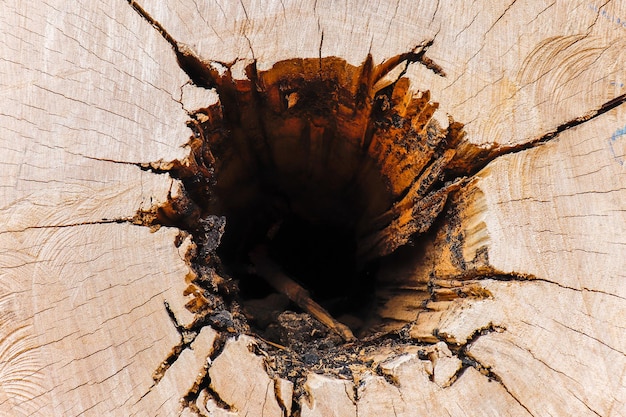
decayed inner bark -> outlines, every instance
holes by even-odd
[[[449,193],[458,189],[463,177],[477,167],[468,158],[478,152],[463,142],[462,125],[452,122],[444,130],[432,117],[437,105],[430,102],[428,91],[417,94],[410,92],[408,79],[384,77],[397,66],[423,60],[426,45],[412,52],[392,58],[379,66],[374,66],[370,57],[359,67],[354,67],[339,58],[295,59],[278,63],[269,71],[257,71],[253,62],[244,67],[244,79],[234,79],[230,65],[195,63],[194,72],[203,64],[199,82],[217,89],[219,102],[196,111],[190,124],[195,133],[191,140],[192,160],[179,165],[171,172],[185,184],[185,199],[160,209],[158,223],[183,225],[195,235],[202,262],[216,248],[226,273],[239,280],[246,298],[262,298],[265,294],[256,274],[245,271],[251,266],[250,252],[260,245],[267,246],[269,257],[325,303],[343,304],[335,309],[340,314],[361,311],[359,319],[366,320],[376,278],[375,270],[378,259],[390,254],[416,236],[427,231],[443,209]],[[225,216],[226,226],[219,246],[207,248],[206,229],[199,225],[206,216]],[[366,335],[368,329],[357,323],[355,330]]]

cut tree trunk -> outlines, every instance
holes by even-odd
[[[626,2],[526,1],[488,3],[443,1],[327,1],[215,2],[82,0],[32,3],[9,1],[0,6],[0,167],[0,416],[92,415],[183,416],[486,416],[625,416],[626,407]],[[189,192],[184,172],[194,167],[194,121],[200,122],[198,110],[228,100],[195,64],[228,72],[239,87],[255,74],[269,74],[275,63],[301,58],[325,59],[333,56],[345,61],[342,68],[364,68],[370,53],[375,67],[407,52],[416,54],[380,81],[387,86],[408,78],[414,95],[439,104],[432,118],[447,131],[462,123],[465,141],[455,150],[473,163],[459,178],[431,231],[381,260],[371,329],[386,335],[381,343],[362,340],[362,358],[349,364],[349,377],[315,367],[294,377],[276,370],[277,355],[257,333],[229,327],[235,310],[224,312],[225,321],[201,321],[196,305],[204,298],[192,257],[208,245],[182,223],[179,203]],[[299,96],[285,96],[287,109]],[[178,214],[166,222],[168,208]]]

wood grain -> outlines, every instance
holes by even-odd
[[[434,117],[446,128],[449,115],[464,125],[468,141],[478,145],[500,144],[507,150],[482,169],[458,193],[438,232],[417,246],[424,252],[404,252],[406,262],[385,278],[391,287],[402,280],[402,292],[388,292],[379,314],[399,328],[407,324],[415,344],[428,343],[428,353],[381,351],[370,371],[355,372],[352,381],[309,375],[303,396],[286,381],[268,374],[268,360],[247,335],[218,344],[220,336],[207,326],[187,345],[178,330],[195,319],[186,307],[189,237],[177,248],[178,229],[151,229],[131,223],[138,210],[149,209],[181,190],[177,180],[148,168],[165,169],[188,155],[188,112],[215,102],[214,92],[193,86],[179,66],[171,44],[127,2],[119,0],[83,1],[5,2],[0,13],[0,395],[0,416],[88,415],[290,415],[299,407],[301,415],[409,416],[414,415],[543,415],[626,416],[625,262],[626,256],[626,109],[626,3],[606,2],[512,0],[486,4],[466,1],[348,1],[194,2],[142,0],[139,4],[177,44],[206,61],[235,62],[234,71],[254,60],[261,71],[284,59],[337,56],[358,67],[371,52],[375,64],[432,40],[426,54],[441,70],[416,62],[405,71],[415,89],[430,91],[430,99],[440,104]],[[160,379],[153,376],[169,358],[172,362]],[[210,387],[195,385],[208,371]]]
[[[175,65],[175,58],[168,44],[124,3],[42,2],[34,7],[16,1],[3,5],[0,89],[0,141],[3,152],[0,182],[0,296],[2,312],[0,407],[2,415],[127,415],[133,405],[155,385],[151,375],[181,339],[164,306],[166,300],[183,324],[193,318],[184,307],[184,276],[190,271],[184,260],[189,241],[177,248],[172,245],[178,230],[164,228],[157,232],[130,223],[136,212],[163,201],[178,188],[169,176],[140,170],[139,164],[182,158],[187,152],[181,147],[187,141],[186,114],[178,101],[187,76]],[[151,406],[170,416],[180,406],[177,394],[167,402],[160,396]]]

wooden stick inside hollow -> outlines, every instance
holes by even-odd
[[[354,340],[355,338],[351,330],[345,325],[336,320],[321,306],[312,300],[308,291],[284,273],[279,266],[268,258],[266,248],[262,246],[258,246],[250,253],[250,257],[256,269],[256,273],[263,278],[276,290],[284,294],[301,308],[327,327],[339,335],[346,341]]]

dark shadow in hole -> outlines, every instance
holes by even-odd
[[[366,320],[374,298],[375,276],[375,265],[362,268],[357,267],[355,233],[353,229],[331,223],[314,223],[292,213],[285,214],[281,219],[269,215],[263,219],[242,213],[226,217],[232,220],[227,222],[226,230],[218,253],[229,273],[238,279],[242,303],[260,334],[273,319],[267,315],[275,317],[285,310],[300,312],[298,307],[282,298],[276,296],[275,292],[263,278],[254,274],[248,253],[260,244],[268,247],[268,255],[288,276],[308,290],[312,298],[337,319],[344,319],[356,332]]]

